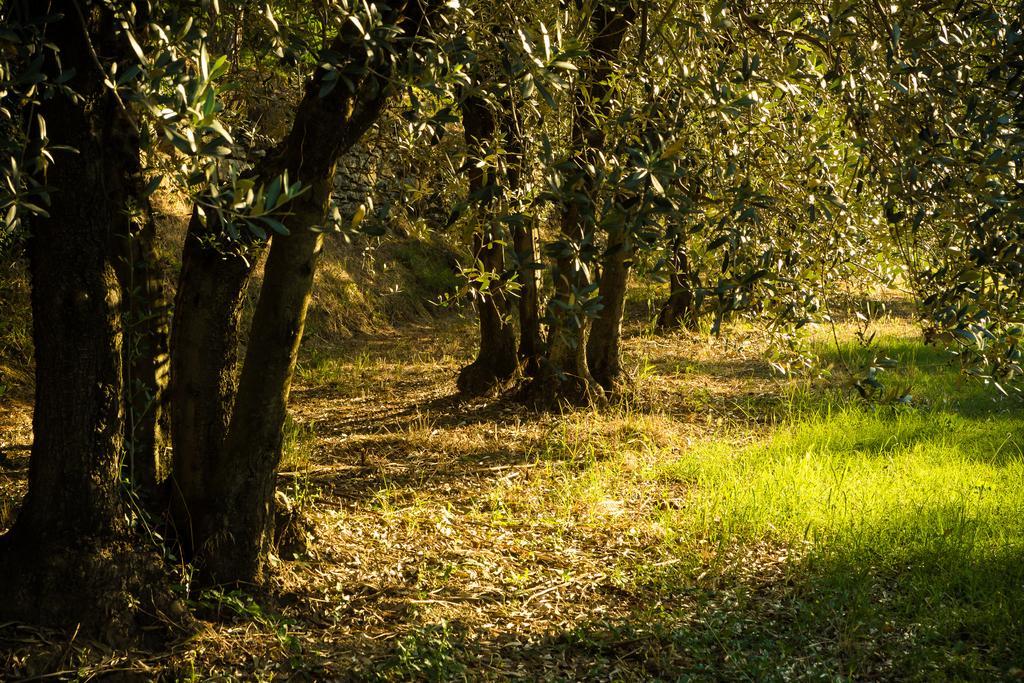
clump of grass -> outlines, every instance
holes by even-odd
[[[282,461],[280,467],[281,471],[285,472],[301,470],[308,467],[312,459],[316,443],[315,423],[301,423],[288,414],[283,430]]]
[[[467,666],[460,658],[462,646],[460,641],[464,634],[453,634],[458,631],[457,626],[442,621],[419,627],[398,640],[395,645],[393,654],[374,670],[363,674],[371,680],[409,680],[446,681],[466,678]]]

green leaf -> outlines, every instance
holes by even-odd
[[[264,216],[259,219],[266,224],[276,233],[283,236],[287,236],[291,233],[282,222],[275,218],[268,216]]]

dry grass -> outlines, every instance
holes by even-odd
[[[260,607],[239,596],[193,597],[221,612],[192,637],[188,650],[164,663],[181,672],[194,667],[205,674],[261,669],[272,661],[288,661],[311,674],[328,677],[393,668],[408,647],[468,648],[477,674],[499,677],[535,670],[534,656],[544,657],[551,673],[581,674],[594,658],[557,645],[567,632],[590,622],[622,621],[644,606],[644,598],[625,587],[632,562],[671,565],[649,520],[682,493],[630,474],[683,449],[736,413],[730,407],[718,414],[719,395],[755,395],[768,378],[747,356],[747,346],[687,337],[636,339],[631,356],[654,355],[665,366],[677,361],[733,363],[711,394],[694,391],[708,382],[682,371],[649,392],[643,402],[665,406],[659,414],[629,410],[609,416],[587,413],[537,415],[511,400],[460,401],[455,395],[454,376],[471,351],[473,322],[449,316],[438,323],[408,325],[400,331],[316,345],[302,359],[293,396],[282,488],[303,506],[314,526],[309,555],[280,565],[274,586],[258,597]],[[588,466],[588,446],[599,441],[636,450],[635,462],[610,464],[606,472]],[[564,472],[587,469],[588,488]],[[421,655],[411,655],[406,673],[415,677]],[[650,437],[656,440],[646,452],[632,447]]]
[[[113,667],[183,679],[458,679],[645,680],[689,675],[698,678],[891,677],[899,668],[872,655],[871,638],[896,643],[905,633],[897,622],[888,633],[857,633],[840,624],[821,625],[804,610],[822,609],[804,577],[811,546],[774,534],[718,537],[711,531],[680,538],[699,493],[689,471],[694,453],[711,446],[738,452],[766,441],[806,398],[835,384],[840,371],[784,380],[772,374],[770,339],[742,327],[721,340],[683,333],[659,338],[632,323],[627,352],[636,388],[621,405],[604,413],[535,414],[507,400],[460,401],[455,395],[456,371],[472,354],[473,323],[450,317],[393,331],[309,346],[303,356],[293,397],[281,486],[302,508],[311,524],[309,553],[279,560],[272,584],[254,593],[205,593],[188,596],[200,617],[199,630],[167,650],[126,655],[58,641],[49,633],[3,630],[13,649],[6,666],[22,674],[59,668],[91,674]],[[892,338],[917,335],[909,320],[892,318],[875,325]],[[849,340],[857,325],[846,321],[837,328],[839,338]]]

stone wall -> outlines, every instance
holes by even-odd
[[[342,217],[343,226],[347,226],[361,205],[365,205],[368,211],[365,220],[385,221],[396,204],[401,202],[401,184],[396,172],[400,159],[394,145],[388,145],[384,136],[376,128],[339,160],[335,181],[334,198]]]
[[[460,200],[464,190],[453,180],[450,159],[457,159],[461,153],[461,135],[448,135],[433,144],[403,145],[400,139],[404,122],[398,115],[386,114],[383,120],[347,153],[339,162],[335,179],[334,199],[341,215],[342,225],[346,229],[361,204],[367,207],[364,228],[385,228],[403,237],[409,224],[424,220],[432,229],[441,229],[446,225],[454,201]]]

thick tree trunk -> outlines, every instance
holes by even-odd
[[[587,258],[585,252],[592,247],[596,222],[596,180],[592,171],[606,139],[600,123],[611,107],[608,96],[611,71],[636,12],[628,2],[617,8],[611,3],[602,3],[594,8],[589,19],[593,32],[590,50],[591,67],[580,71],[580,84],[575,96],[571,141],[577,172],[568,180],[576,189],[573,200],[568,202],[562,216],[562,245],[553,270],[554,292],[548,311],[549,326],[547,355],[537,375],[527,390],[527,395],[537,402],[549,405],[585,405],[603,401],[604,391],[591,374],[586,357],[588,321],[584,308],[591,282],[584,262]]]
[[[629,235],[625,229],[609,230],[608,247],[603,259],[599,287],[599,294],[603,307],[592,325],[587,348],[587,360],[595,380],[607,391],[612,391],[621,378],[622,371],[620,351],[621,329],[625,306],[626,293],[633,254],[633,246]]]
[[[62,97],[43,108],[54,144],[75,145],[78,154],[63,153],[47,175],[53,189],[48,217],[33,218],[28,252],[31,273],[33,330],[36,370],[32,457],[30,463],[29,490],[14,531],[44,541],[84,536],[101,536],[122,530],[118,469],[123,448],[121,294],[109,232],[127,196],[108,196],[104,185],[105,165],[101,123]]]
[[[60,17],[47,26],[47,39],[59,48],[63,64],[76,64],[77,74],[67,82],[78,97],[58,94],[44,101],[36,112],[46,120],[51,144],[74,147],[78,153],[57,152],[46,177],[50,195],[49,216],[31,220],[29,251],[36,372],[32,449],[28,493],[12,530],[0,540],[0,620],[13,619],[73,628],[114,641],[124,641],[141,606],[152,611],[150,596],[163,586],[156,558],[132,546],[119,486],[124,442],[124,414],[122,368],[122,290],[117,276],[115,235],[124,233],[129,211],[141,198],[133,195],[140,168],[138,140],[132,119],[103,84],[104,73],[92,66],[90,36],[104,56],[124,54],[117,40],[110,11],[86,4],[81,22],[71,2],[56,0],[47,9]],[[59,67],[50,60],[45,67],[56,77]]]
[[[659,314],[657,321],[657,328],[662,331],[669,331],[682,325],[688,329],[696,329],[698,318],[696,299],[693,284],[693,276],[690,266],[684,236],[677,236],[673,250],[673,272],[670,282],[670,294]]]
[[[207,491],[208,484],[216,479],[219,463],[225,459],[224,446],[237,388],[237,357],[240,317],[253,263],[259,258],[258,246],[249,247],[247,255],[242,253],[243,245],[227,248],[217,245],[218,229],[204,225],[194,212],[185,241],[171,337],[171,386],[173,462],[170,498],[177,536],[187,557],[194,555],[197,539],[208,537],[212,530],[195,528],[197,524],[205,524],[213,507],[209,497],[220,493]]]
[[[476,295],[480,338],[477,358],[461,370],[457,380],[458,390],[468,394],[484,394],[512,378],[518,367],[515,333],[511,323],[511,309],[504,288],[504,274],[505,268],[504,249],[495,233],[491,199],[479,197],[494,181],[487,167],[474,164],[469,170],[469,196],[478,208],[475,218],[480,222],[473,236],[473,253],[479,267],[493,276],[487,289],[477,286]],[[471,155],[482,160],[495,139],[496,127],[494,116],[482,99],[471,95],[462,105],[465,138]]]
[[[142,226],[130,225],[130,232],[118,237],[120,255],[116,263],[123,298],[122,315],[124,331],[123,354],[125,397],[125,453],[123,473],[139,492],[151,498],[155,496],[159,482],[166,470],[162,460],[162,453],[166,439],[169,364],[168,347],[168,310],[155,245],[156,229],[147,200],[144,205]]]
[[[318,227],[325,223],[338,157],[349,149],[378,118],[390,94],[387,78],[395,62],[382,55],[382,61],[368,65],[361,77],[339,84],[321,97],[324,80],[330,71],[321,68],[309,82],[290,132],[270,162],[275,172],[288,171],[289,177],[310,189],[289,205],[289,214],[281,217],[290,234],[273,237],[232,412],[221,455],[214,465],[213,474],[202,483],[203,501],[193,501],[183,496],[181,505],[189,512],[193,537],[192,548],[203,578],[220,583],[261,582],[273,536],[271,510],[289,392],[308,307],[316,262],[323,242]],[[425,10],[436,4],[412,2],[395,10],[394,20],[403,27],[403,35],[393,46],[400,57],[410,44],[409,37],[422,28]],[[366,49],[361,31],[348,22],[330,48],[335,55],[346,56],[354,64],[363,64]]]

